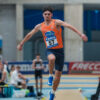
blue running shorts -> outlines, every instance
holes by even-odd
[[[54,54],[56,58],[55,63],[55,70],[62,71],[63,70],[64,62],[64,49],[62,48],[60,49],[47,49],[46,52],[47,56],[50,54]]]

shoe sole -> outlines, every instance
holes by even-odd
[[[52,84],[50,83],[47,84],[50,86],[52,86]]]

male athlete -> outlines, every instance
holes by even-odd
[[[37,96],[41,96],[42,94],[42,70],[44,69],[42,59],[40,59],[40,54],[37,54],[36,57],[37,58],[33,60],[32,68],[35,69],[35,74],[36,88]],[[40,91],[39,93],[38,86],[38,78],[40,78]]]
[[[51,90],[49,96],[50,94],[49,100],[54,100],[55,94],[55,92],[59,84],[61,75],[62,73],[62,71],[64,63],[64,53],[63,49],[62,34],[61,26],[66,27],[64,28],[68,28],[70,29],[76,33],[85,41],[87,41],[87,37],[79,31],[74,27],[66,22],[65,22],[61,20],[56,19],[52,19],[53,13],[52,8],[48,7],[46,8],[44,8],[43,13],[44,22],[41,23],[35,26],[33,30],[26,35],[24,39],[20,42],[18,46],[17,45],[18,50],[22,50],[22,48],[25,42],[29,40],[32,36],[40,30],[42,33],[44,40],[47,50],[46,49],[47,53],[47,57],[49,62],[49,72],[48,85],[53,87],[52,88],[52,92]],[[55,65],[55,77],[53,80],[53,71]],[[53,86],[52,86],[52,82],[53,82]]]

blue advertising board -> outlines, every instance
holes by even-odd
[[[14,65],[16,68],[16,66],[20,66],[21,68],[21,73],[26,74],[34,74],[34,69],[32,67],[32,61],[23,62],[25,61],[21,62],[10,62],[9,61],[8,66],[10,70],[12,65]],[[43,74],[48,74],[49,72],[48,66],[48,62],[43,62],[44,67]],[[69,63],[67,62],[64,63],[63,74],[67,74],[68,72]],[[54,68],[54,70],[55,70],[55,69]]]

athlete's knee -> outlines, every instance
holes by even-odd
[[[48,58],[49,61],[55,61],[55,59],[56,59],[54,55],[49,55]]]

